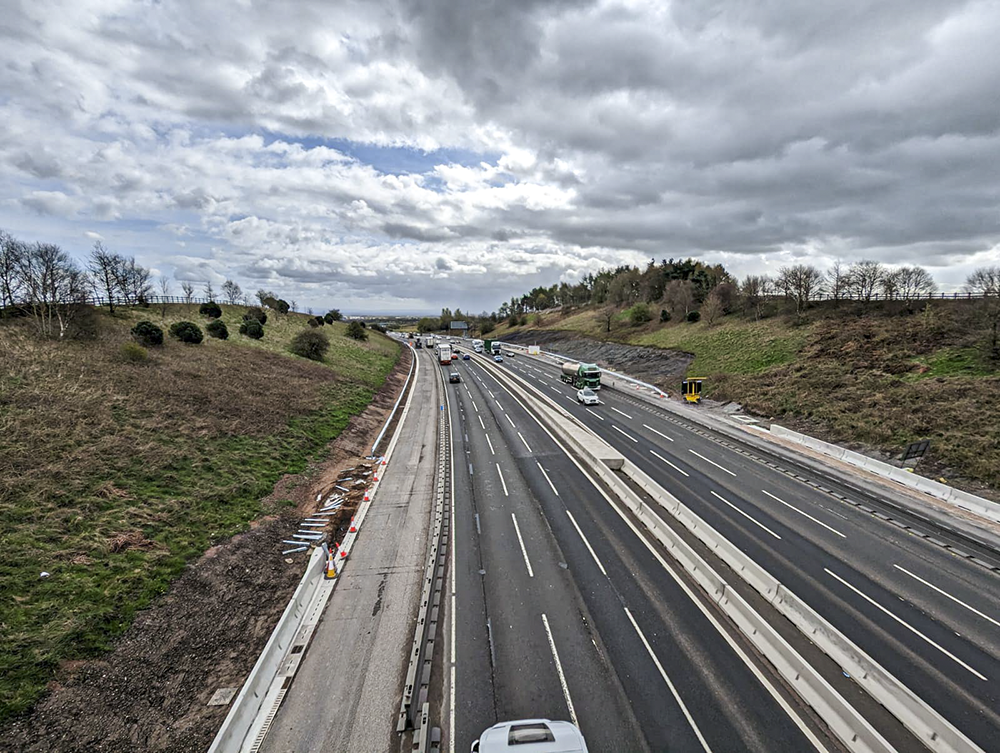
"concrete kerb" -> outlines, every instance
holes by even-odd
[[[324,580],[325,548],[317,547],[311,554],[304,573],[295,591],[211,744],[208,753],[235,753],[239,751],[258,751],[287,689],[287,678],[293,677],[300,663],[324,608],[340,579]],[[346,557],[337,557],[337,567],[342,569],[360,531],[362,523],[375,498],[381,479],[368,488],[369,502],[363,502],[355,516],[356,533],[348,533],[338,551],[344,553]],[[384,458],[387,465],[376,468],[379,475],[388,465],[412,402],[413,391],[411,389]],[[419,368],[418,362],[412,375],[415,382]]]
[[[665,499],[664,509],[680,511],[678,519],[710,547],[745,580],[773,604],[822,650],[843,666],[858,666],[856,678],[864,677],[866,682],[858,682],[869,694],[893,713],[912,732],[933,750],[968,753],[983,753],[981,749],[835,629],[766,571],[746,556],[656,483],[646,476],[640,485],[658,502]],[[668,527],[657,524],[635,495],[580,443],[575,441],[574,431],[567,431],[565,422],[551,420],[552,410],[539,411],[555,432],[587,461],[597,473],[635,513],[672,555],[684,552],[677,560],[727,612],[736,624],[751,631],[748,636],[780,672],[790,672],[785,679],[800,690],[808,685],[807,694],[800,694],[851,750],[893,750],[864,718],[782,639],[758,644],[765,634],[748,621],[748,610],[754,614],[754,622],[764,622],[696,552],[672,544],[678,538],[664,535]],[[494,368],[535,407],[538,403],[551,404],[551,399],[517,376]],[[626,460],[623,471],[626,475],[645,475]],[[717,590],[720,584],[724,592],[720,600]],[[553,404],[557,417],[563,410]],[[844,664],[845,660],[853,660],[855,664]]]

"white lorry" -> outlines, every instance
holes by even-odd
[[[479,353],[483,352],[484,343],[482,339],[472,339],[472,345],[474,352]]]

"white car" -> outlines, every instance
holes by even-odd
[[[499,723],[487,729],[471,747],[471,753],[500,753],[514,749],[519,753],[588,753],[586,743],[578,728],[569,722],[544,719],[528,719]]]
[[[582,389],[577,392],[577,401],[585,405],[595,405],[599,404],[599,399],[597,393],[588,387]]]

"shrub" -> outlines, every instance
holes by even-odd
[[[278,312],[282,314],[287,314],[290,308],[290,306],[288,302],[282,299],[278,299],[275,303],[275,307]]]
[[[384,334],[386,331],[381,325],[377,323],[373,323],[371,326],[371,330],[372,329],[379,332]]]
[[[334,321],[341,321],[343,317],[341,311],[338,309],[331,309],[324,317],[324,318],[328,324]]]
[[[242,317],[244,321],[255,320],[259,322],[262,326],[266,324],[267,320],[267,314],[261,307],[251,307],[244,313]]]
[[[240,334],[250,338],[258,340],[262,338],[264,334],[264,328],[257,320],[252,319],[241,323],[239,330]]]
[[[202,342],[203,338],[203,334],[199,326],[192,322],[182,321],[172,324],[169,331],[171,335],[182,342],[193,344],[198,344]]]
[[[322,361],[326,353],[330,346],[330,342],[326,335],[320,332],[311,330],[304,330],[294,337],[291,342],[289,348],[292,353],[316,361]]]
[[[198,311],[201,315],[206,317],[216,319],[222,316],[222,311],[220,306],[214,302],[202,303]]]
[[[314,319],[316,323],[317,326],[324,326],[326,322],[325,323],[324,317],[319,316],[315,316]]]
[[[635,304],[629,309],[628,314],[630,320],[633,325],[639,325],[648,322],[653,318],[647,304],[639,302]]]
[[[141,320],[131,329],[131,333],[139,344],[149,347],[160,346],[163,342],[163,330],[155,324],[147,320]]]
[[[695,310],[696,311],[690,311],[687,315],[687,321],[691,323],[697,322],[700,320],[701,316],[700,312]]]
[[[209,335],[215,338],[224,340],[228,339],[229,334],[226,324],[220,319],[215,319],[206,325],[206,330]]]
[[[659,317],[659,322],[664,323],[669,322],[671,318],[671,315],[669,311],[665,309],[661,309]]]
[[[143,363],[148,361],[148,351],[143,347],[137,343],[133,342],[126,342],[119,348],[119,354],[122,360],[128,363]]]
[[[346,334],[347,336],[360,341],[366,340],[368,339],[368,335],[362,323],[356,319],[348,323]]]
[[[311,318],[309,319],[308,320],[308,325],[313,328],[315,328],[319,326],[318,321],[317,323],[316,318]]]

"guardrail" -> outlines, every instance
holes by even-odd
[[[492,369],[531,400],[536,411],[563,440],[574,449],[630,509],[665,548],[731,618],[785,678],[816,711],[849,749],[857,751],[892,751],[892,747],[835,689],[765,622],[714,569],[643,504],[641,499],[576,437],[581,433],[593,434],[589,429],[539,390],[516,375],[496,368]],[[929,749],[949,753],[984,753],[984,751],[770,574],[628,460],[621,470],[685,527],[826,654],[851,673],[853,679],[874,699],[883,705]]]

